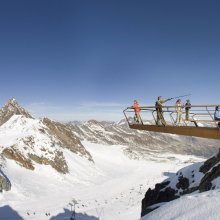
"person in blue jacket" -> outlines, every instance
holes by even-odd
[[[220,120],[220,115],[219,106],[216,106],[214,114],[214,119],[216,120]],[[220,128],[220,122],[218,122],[218,128]]]

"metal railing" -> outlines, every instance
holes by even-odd
[[[214,114],[216,106],[220,106],[220,104],[213,104],[209,105],[191,105],[191,107],[189,110],[189,117],[187,121],[185,106],[181,106],[182,112],[182,122],[179,124],[176,123],[177,113],[176,106],[163,106],[162,109],[164,119],[166,123],[166,125],[171,126],[186,126],[207,127],[216,127],[220,121],[220,120],[214,120]],[[144,125],[158,125],[158,117],[157,115],[158,113],[155,107],[156,106],[140,106],[140,115],[142,119]],[[123,112],[127,121],[129,125],[133,124],[137,124],[137,123],[134,118],[134,114],[135,115],[133,106],[129,107],[127,107]]]

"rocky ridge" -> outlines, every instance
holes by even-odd
[[[70,129],[65,125],[46,118],[42,120],[35,119],[24,109],[17,103],[15,99],[10,99],[6,105],[0,110],[0,120],[1,124],[0,129],[0,156],[5,160],[14,160],[18,164],[23,167],[30,170],[34,170],[37,163],[38,164],[49,165],[57,171],[64,174],[68,173],[69,171],[68,165],[65,156],[65,152],[70,152],[86,158],[93,163],[93,160],[90,154],[82,144],[78,137],[74,135]],[[5,179],[4,175],[0,176]]]
[[[201,138],[182,136],[166,134],[135,130],[129,128],[124,120],[119,121],[118,123],[112,122],[90,120],[84,123],[76,122],[68,123],[67,125],[77,137],[81,140],[86,140],[95,143],[103,144],[108,145],[122,145],[126,146],[124,152],[132,158],[137,159],[143,157],[151,157],[154,161],[155,152],[162,153],[170,153],[187,154],[208,157],[214,153],[218,152],[219,142],[218,140],[209,140]]]
[[[0,126],[10,119],[13,115],[22,115],[28,118],[33,118],[30,113],[25,110],[24,108],[19,105],[15,99],[16,98],[11,98],[4,106],[0,111]]]

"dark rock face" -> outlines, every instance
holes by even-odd
[[[219,149],[219,153],[215,156],[209,159],[205,162],[203,166],[200,167],[200,172],[203,172],[205,174],[200,183],[199,188],[200,192],[208,191],[209,190],[215,188],[215,186],[212,186],[212,181],[217,178],[220,177],[220,164],[218,164],[220,161],[220,151]]]
[[[8,102],[0,111],[0,126],[10,119],[13,115],[23,115],[28,118],[33,118],[25,109],[20,106],[14,98],[11,98]]]
[[[164,189],[170,182],[168,181],[166,182],[165,182],[158,184],[155,185],[155,189],[152,190],[149,188],[145,195],[145,197],[142,201],[142,209],[141,216],[143,216],[150,212],[154,210],[156,208],[151,208],[150,206],[155,204],[163,202],[167,202],[175,199],[179,197],[175,195],[175,190],[170,187],[168,187],[164,190],[161,189]]]
[[[179,195],[178,192],[178,190],[174,189],[169,186],[170,181],[163,182],[155,185],[155,189],[152,190],[150,189],[146,192],[145,197],[142,201],[142,207],[141,216],[143,216],[147,214],[160,206],[151,208],[152,205],[163,202],[168,202],[178,198],[182,195],[185,194],[190,193],[198,189],[199,188],[193,187],[195,188],[189,188],[189,179],[185,177],[181,176],[180,176],[176,185],[177,189],[181,190],[180,191]]]
[[[219,165],[214,167],[210,172],[206,173],[204,177],[202,179],[199,186],[199,191],[202,192],[210,190],[213,187],[211,182],[215,179],[219,177],[220,177],[220,163]]]
[[[219,162],[220,162],[220,150],[219,153],[215,156],[211,158],[206,161],[205,161],[204,165],[200,167],[200,172],[204,173],[204,174],[210,170],[213,166]]]
[[[183,189],[184,190],[188,189],[189,185],[189,181],[188,178],[181,176],[180,176],[178,180],[180,181],[176,184],[176,187],[179,189]]]

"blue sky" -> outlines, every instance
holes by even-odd
[[[1,107],[11,97],[15,97],[20,104],[25,107],[37,117],[47,116],[59,120],[85,120],[92,118],[103,120],[117,120],[123,117],[122,111],[127,105],[131,105],[134,99],[138,99],[141,105],[154,104],[156,98],[159,94],[166,98],[191,93],[191,102],[197,104],[220,103],[218,90],[220,79],[220,1],[186,0],[182,1],[118,0],[67,0],[63,1],[51,0],[39,0],[35,1],[23,0],[0,1],[0,67],[1,81],[0,92],[1,96],[0,101]]]

